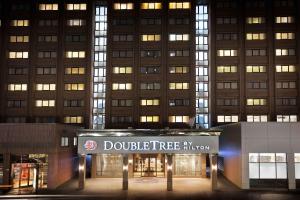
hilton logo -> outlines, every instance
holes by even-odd
[[[97,147],[97,142],[92,140],[89,140],[85,141],[85,142],[83,146],[85,150],[92,151],[96,149]]]

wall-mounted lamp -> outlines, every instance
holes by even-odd
[[[172,165],[167,165],[167,169],[168,171],[172,171]]]
[[[131,159],[129,159],[128,162],[129,164],[133,164],[133,160]]]
[[[215,164],[211,166],[211,169],[214,171],[218,170],[217,169],[217,165]]]
[[[81,171],[81,173],[84,169],[84,165],[81,165],[80,163],[79,167],[79,171]]]
[[[128,165],[123,165],[123,171],[128,171]]]

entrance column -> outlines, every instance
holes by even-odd
[[[292,153],[287,153],[287,164],[288,180],[288,189],[292,190],[295,189],[296,189],[296,184],[295,173],[295,169],[294,154]]]
[[[79,183],[78,188],[80,189],[84,189],[85,185],[86,173],[86,156],[85,154],[81,154],[80,156],[79,154]]]
[[[11,157],[10,153],[4,153],[3,156],[3,163],[4,161],[3,166],[3,184],[8,185],[10,184],[10,177],[11,161]]]
[[[128,154],[124,154],[123,157],[123,181],[122,186],[123,190],[128,190]]]
[[[173,189],[173,172],[172,168],[173,162],[173,155],[171,154],[167,154],[167,191],[172,191]]]
[[[206,171],[206,155],[208,154],[204,153],[201,153],[200,157],[201,159],[201,178],[207,178]]]
[[[217,155],[215,154],[210,154],[210,176],[211,186],[211,190],[213,191],[217,189]]]

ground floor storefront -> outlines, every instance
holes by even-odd
[[[85,189],[86,173],[90,173],[92,178],[122,178],[122,189],[127,191],[130,187],[130,180],[138,178],[153,179],[162,179],[166,180],[166,189],[169,191],[173,190],[173,178],[206,178],[210,180],[212,190],[216,189],[217,185],[217,166],[218,138],[219,132],[202,132],[198,130],[181,131],[175,130],[167,130],[163,132],[160,130],[121,130],[115,131],[111,130],[93,131],[85,130],[78,134],[78,152],[80,157],[79,162],[79,189]]]
[[[300,123],[278,123],[274,122],[262,123],[249,123],[243,122],[241,123],[233,124],[222,126],[223,131],[220,137],[220,148],[219,157],[222,162],[222,170],[226,178],[242,189],[273,188],[288,189],[292,190],[300,188]]]
[[[55,124],[0,124],[0,192],[12,190],[22,193],[32,193],[38,190],[50,189],[54,189],[72,178],[75,174],[75,166],[78,167],[78,158],[76,152],[76,148],[73,142],[74,137],[77,140],[74,127]],[[66,141],[68,141],[68,145],[66,145]]]

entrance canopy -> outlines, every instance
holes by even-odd
[[[182,129],[164,129],[160,130],[150,129],[124,129],[120,130],[114,129],[107,129],[103,130],[78,130],[78,154],[125,154],[138,153],[142,154],[161,153],[189,154],[210,153],[218,153],[219,149],[219,144],[218,137],[220,134],[220,130],[204,130]]]

